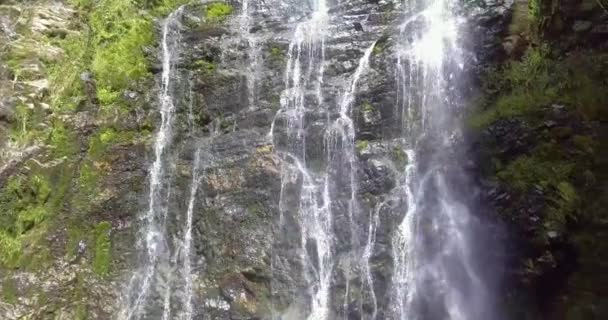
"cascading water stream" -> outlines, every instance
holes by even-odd
[[[453,109],[457,104],[451,83],[457,80],[459,67],[457,41],[458,19],[453,13],[455,9],[449,0],[429,0],[422,3],[423,11],[415,12],[416,5],[406,8],[411,15],[400,27],[402,43],[397,59],[398,111],[404,121],[403,129],[406,142],[405,151],[408,162],[405,172],[404,196],[407,203],[407,209],[403,220],[393,236],[394,271],[391,290],[392,314],[397,319],[419,319],[436,318],[456,320],[488,319],[488,313],[484,310],[487,293],[471,262],[471,233],[475,222],[466,206],[457,200],[451,187],[446,182],[446,176],[457,174],[458,166],[453,163],[445,163],[449,150],[454,148],[452,137],[458,130],[449,119],[455,115]]]
[[[282,187],[280,209],[282,218],[286,209],[283,203],[286,184],[292,183],[297,175],[302,178],[297,210],[297,218],[300,229],[300,259],[302,263],[310,300],[310,308],[307,319],[314,320],[330,319],[331,282],[334,276],[333,270],[336,263],[334,255],[333,204],[339,188],[348,188],[347,213],[351,226],[354,222],[353,217],[358,212],[357,195],[355,142],[355,126],[351,114],[360,78],[369,70],[369,62],[375,43],[365,50],[338,106],[337,117],[332,120],[331,113],[324,101],[323,90],[325,63],[325,41],[328,18],[326,1],[317,1],[311,19],[297,25],[293,40],[289,46],[285,80],[286,87],[281,100],[281,109],[275,118],[270,133],[271,138],[275,133],[275,123],[279,117],[285,118],[287,128],[285,133],[288,143],[280,153],[283,157]],[[305,116],[315,110],[328,115],[324,140],[326,169],[322,171],[310,169],[307,160]],[[346,186],[335,186],[336,180],[341,180],[344,174],[347,178]],[[316,104],[307,99],[308,92],[315,90]],[[348,288],[344,296],[348,298]]]
[[[192,247],[193,241],[192,232],[194,213],[194,209],[200,181],[201,151],[199,146],[194,153],[194,164],[192,170],[192,175],[190,187],[190,192],[187,210],[185,227],[183,241],[183,262],[182,269],[184,281],[184,289],[182,301],[183,310],[180,319],[185,320],[191,320],[194,314],[193,305],[194,275],[192,269]],[[191,85],[190,83],[189,106],[189,117],[191,132],[193,131],[192,126],[192,120],[193,116],[192,109],[192,105],[193,99],[191,91]]]
[[[306,160],[306,143],[304,123],[305,113],[309,111],[305,102],[306,91],[311,87],[317,89],[317,108],[322,104],[321,84],[324,70],[325,36],[327,20],[327,8],[324,0],[316,0],[315,9],[310,20],[298,24],[288,51],[288,59],[284,80],[286,88],[281,97],[281,108],[271,127],[270,136],[274,141],[275,122],[279,115],[286,118],[286,132],[288,143],[285,150],[280,150],[284,155],[280,204],[281,218],[284,214],[283,194],[287,183],[292,180],[288,177],[299,176],[303,177],[297,215],[301,231],[300,246],[300,259],[303,266],[304,277],[308,283],[308,293],[311,299],[311,311],[307,319],[314,320],[326,319],[328,314],[329,286],[332,266],[331,249],[331,232],[330,201],[328,190],[323,187],[309,170]],[[307,246],[311,241],[317,250],[313,260],[318,261],[316,266],[312,263],[313,253],[308,251]]]
[[[121,310],[120,319],[139,319],[146,314],[146,305],[150,295],[157,289],[155,285],[166,285],[158,282],[161,275],[162,264],[170,262],[167,237],[165,227],[167,208],[166,202],[169,195],[169,190],[164,184],[167,163],[167,148],[171,144],[175,106],[172,93],[173,86],[172,79],[174,71],[174,57],[178,49],[179,41],[177,34],[178,19],[181,14],[181,8],[171,14],[163,24],[161,44],[162,52],[162,67],[161,88],[158,99],[160,103],[161,124],[154,143],[154,151],[155,159],[150,169],[149,178],[149,204],[148,209],[142,217],[143,222],[138,243],[141,255],[140,267],[133,273],[127,289],[126,306]]]
[[[294,301],[307,307],[294,319],[327,320],[342,316],[348,320],[356,307],[361,319],[420,319],[481,320],[484,288],[475,273],[468,229],[475,220],[451,189],[444,150],[453,149],[451,137],[456,129],[450,121],[452,102],[450,84],[457,75],[445,72],[458,64],[457,35],[457,18],[453,15],[450,0],[426,0],[405,8],[406,19],[399,29],[396,62],[397,99],[395,113],[401,122],[398,150],[404,153],[406,164],[392,170],[399,174],[391,193],[377,197],[371,208],[366,208],[361,196],[360,159],[357,153],[358,127],[354,114],[368,74],[376,75],[376,64],[370,65],[376,42],[371,43],[345,76],[335,71],[330,76],[324,75],[328,66],[326,42],[335,45],[329,31],[335,24],[325,0],[316,0],[309,19],[296,25],[288,50],[279,110],[272,123],[269,136],[281,161],[281,190],[279,202],[279,222],[289,234],[283,244],[289,244],[297,267],[285,267],[290,272],[298,272],[303,280],[295,283]],[[174,115],[179,100],[174,89],[179,78],[175,64],[179,51],[179,22],[182,12],[181,8],[170,15],[163,24],[161,42],[163,67],[159,97],[161,122],[154,144],[154,161],[150,169],[149,209],[142,216],[143,223],[138,247],[141,251],[141,263],[129,282],[126,304],[120,315],[121,320],[142,319],[191,320],[200,315],[196,307],[197,266],[193,230],[207,153],[198,143],[194,152],[190,182],[185,211],[181,211],[177,220],[182,224],[174,236],[167,232],[171,175],[169,152],[172,142]],[[260,5],[249,0],[241,0],[241,14],[231,20],[240,45],[247,41],[247,67],[248,109],[255,109],[260,52],[262,38],[250,32]],[[385,280],[376,278],[377,237],[391,237],[386,250],[391,251],[393,267]],[[385,227],[386,217],[396,211],[402,213],[397,226]],[[194,123],[192,89],[190,85],[188,123],[192,131]],[[205,300],[207,307],[225,308],[214,302]],[[316,149],[308,144],[324,144],[321,152]],[[386,279],[386,293],[377,290]],[[334,100],[326,94],[338,91]],[[368,46],[370,36],[362,36]],[[321,135],[313,136],[313,130],[321,131]],[[429,140],[440,145],[429,147]],[[260,104],[264,103],[260,89]]]
[[[328,170],[325,175],[324,184],[324,189],[330,190],[330,181],[337,179],[339,175],[346,175],[348,184],[349,196],[347,207],[347,214],[349,222],[351,237],[350,241],[352,246],[356,246],[356,228],[354,220],[355,216],[359,214],[357,194],[358,190],[358,182],[356,176],[357,172],[356,168],[357,158],[355,152],[355,125],[351,115],[360,79],[369,70],[370,57],[376,44],[375,41],[370,47],[365,50],[363,56],[360,60],[348,87],[340,103],[339,110],[339,117],[331,124],[326,136],[327,156],[330,170],[333,166],[333,173]],[[347,314],[348,303],[348,299],[350,292],[350,274],[347,270],[346,279],[346,287],[344,297],[344,314]],[[336,153],[338,154],[337,161],[332,160]],[[376,299],[371,289],[372,299]]]
[[[239,33],[247,41],[247,57],[246,66],[247,72],[246,76],[247,80],[248,98],[248,106],[250,109],[255,108],[257,97],[257,77],[260,61],[260,49],[258,37],[249,30],[253,27],[253,15],[255,14],[258,4],[249,0],[242,0],[241,5],[241,11],[239,16],[235,20],[238,25]]]

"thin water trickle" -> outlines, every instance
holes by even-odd
[[[185,320],[189,320],[193,319],[194,312],[193,309],[193,287],[194,289],[192,266],[192,233],[194,209],[200,181],[201,149],[197,148],[194,154],[194,164],[192,170],[192,174],[190,194],[188,204],[186,219],[186,223],[183,242],[183,275],[185,283],[182,303],[184,309],[180,319]]]
[[[125,320],[138,319],[145,315],[148,299],[156,289],[156,279],[163,276],[157,274],[163,270],[161,264],[169,262],[168,242],[165,227],[167,207],[166,202],[169,190],[163,185],[166,172],[167,150],[172,138],[175,104],[172,92],[173,86],[174,67],[173,62],[179,46],[179,40],[177,28],[182,10],[181,7],[168,17],[163,24],[161,41],[162,57],[162,66],[161,87],[158,98],[160,105],[161,123],[155,139],[154,148],[154,161],[149,172],[149,186],[148,209],[142,216],[143,223],[140,232],[141,237],[138,246],[141,256],[140,267],[134,271],[127,289],[126,305],[122,309],[120,318]],[[163,314],[168,314],[169,303],[165,297],[165,305]]]
[[[338,117],[330,121],[331,110],[323,102],[323,87],[325,64],[325,41],[329,18],[325,1],[317,1],[310,20],[301,23],[296,26],[293,39],[288,50],[288,59],[284,77],[286,88],[281,97],[281,109],[273,122],[270,137],[275,138],[275,123],[280,116],[286,123],[285,133],[288,143],[279,153],[284,155],[280,208],[281,220],[285,213],[284,192],[287,184],[293,183],[293,176],[301,176],[302,180],[297,209],[297,218],[301,232],[300,237],[300,257],[307,286],[310,309],[307,316],[308,320],[324,320],[330,317],[331,284],[334,275],[335,257],[333,221],[334,217],[332,205],[336,200],[335,187],[336,175],[344,174],[348,176],[349,195],[347,213],[351,226],[355,223],[353,217],[358,212],[356,170],[356,160],[354,139],[355,131],[351,113],[360,79],[369,70],[369,61],[374,45],[365,50],[339,104]],[[325,168],[312,170],[307,161],[306,142],[307,138],[305,118],[307,114],[316,110],[328,115],[325,136]],[[316,104],[306,98],[308,90],[315,92]],[[353,228],[351,236],[356,236]]]
[[[299,254],[310,300],[310,310],[307,320],[325,320],[329,313],[329,289],[333,265],[332,254],[332,221],[330,209],[331,201],[327,184],[320,184],[308,167],[306,157],[305,114],[314,108],[321,107],[322,101],[321,87],[323,78],[325,59],[325,41],[328,18],[325,0],[316,0],[314,4],[314,11],[310,20],[301,23],[296,26],[293,39],[289,46],[287,64],[284,77],[285,89],[281,96],[281,108],[272,124],[269,136],[274,140],[275,123],[278,117],[285,117],[286,127],[285,132],[288,142],[286,149],[280,151],[283,155],[281,197],[279,205],[281,220],[285,213],[284,192],[287,184],[294,180],[289,177],[301,176],[302,180],[298,206],[296,215],[301,229]],[[317,106],[307,106],[305,99],[306,92],[310,88],[316,89]],[[309,251],[309,243],[315,247],[314,253]]]
[[[259,72],[261,48],[259,44],[260,40],[251,30],[254,22],[254,15],[256,12],[258,6],[255,1],[247,0],[242,0],[241,5],[241,10],[240,14],[235,21],[237,24],[240,36],[244,38],[247,44],[247,56],[245,68],[247,70],[246,74],[248,95],[248,107],[251,109],[255,109],[257,101],[257,77]]]

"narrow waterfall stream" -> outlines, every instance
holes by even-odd
[[[284,195],[288,183],[294,183],[293,179],[302,179],[300,200],[298,200],[296,218],[301,229],[299,256],[311,301],[311,311],[308,319],[326,319],[329,314],[328,304],[331,273],[333,267],[331,229],[331,201],[328,182],[329,176],[319,177],[309,171],[306,158],[305,115],[308,107],[305,100],[307,92],[311,87],[316,89],[316,107],[321,108],[323,104],[323,96],[321,90],[325,60],[325,35],[328,17],[325,0],[314,2],[314,9],[311,19],[297,25],[293,39],[289,46],[288,57],[285,75],[285,90],[281,96],[281,108],[278,115],[286,117],[286,149],[281,151],[283,159],[281,197],[279,206],[281,221],[285,213]],[[316,253],[309,251],[310,244],[314,245]],[[274,121],[269,135],[274,136]]]
[[[173,91],[174,87],[175,58],[180,44],[179,39],[178,20],[182,12],[181,8],[171,14],[163,23],[161,43],[162,55],[162,66],[161,87],[158,98],[160,106],[161,123],[154,142],[154,155],[155,159],[150,169],[149,178],[149,190],[148,209],[142,216],[143,221],[137,246],[140,256],[139,260],[140,266],[133,273],[128,285],[125,305],[121,311],[119,318],[127,320],[145,318],[151,300],[158,295],[164,300],[163,319],[168,319],[170,314],[171,272],[168,268],[171,264],[171,255],[169,247],[170,238],[167,234],[167,227],[168,203],[170,188],[167,184],[169,179],[167,150],[171,144],[174,122],[174,116],[176,104]]]
[[[154,161],[150,169],[149,209],[144,213],[139,243],[140,264],[131,277],[120,319],[228,319],[233,303],[261,319],[472,320],[493,319],[483,281],[477,274],[471,232],[480,226],[454,188],[459,182],[459,163],[452,163],[459,127],[456,115],[460,100],[456,85],[461,68],[456,4],[448,0],[427,0],[395,4],[392,26],[376,18],[386,14],[369,4],[359,4],[368,10],[357,10],[354,3],[315,0],[302,7],[289,1],[254,2],[242,0],[237,14],[226,22],[227,30],[214,31],[231,37],[216,43],[222,51],[212,67],[204,54],[180,56],[182,21],[197,21],[187,6],[174,11],[162,24],[162,77],[159,97],[161,124],[154,142]],[[215,277],[224,266],[199,268],[199,260],[214,265],[214,259],[240,259],[237,250],[217,241],[209,245],[200,242],[218,234],[206,224],[205,219],[237,219],[236,228],[248,228],[240,215],[257,214],[275,211],[266,251],[250,250],[269,267],[267,271],[251,268],[230,277],[206,280],[208,269]],[[244,172],[221,184],[221,176],[236,170],[216,162],[226,153],[237,166],[260,164],[241,153],[229,153],[234,145],[251,147],[254,155],[269,157],[265,164],[275,161],[280,193],[270,197],[275,204],[262,211],[258,202],[245,208],[228,200],[233,187],[244,181]],[[206,90],[231,77],[238,78],[233,101],[205,100]],[[186,120],[190,131],[186,146],[172,138],[176,119]],[[173,144],[184,149],[190,170],[172,162],[167,150]],[[253,308],[254,288],[261,286],[257,281],[268,281],[269,287],[263,298],[267,306]],[[187,77],[176,72],[187,59],[200,59],[195,62],[207,68],[202,74],[189,69]],[[281,63],[282,87],[278,92],[267,91],[277,74],[268,67]],[[374,137],[368,130],[370,120],[385,117],[379,129],[383,135]],[[252,113],[269,122],[240,132],[250,122]],[[283,24],[290,26],[275,32],[259,31],[262,27]],[[210,120],[200,113],[204,111],[229,115]],[[374,93],[378,87],[391,88],[380,100]],[[188,94],[175,89],[188,77]],[[243,142],[244,134],[256,139],[251,146]],[[187,116],[180,116],[180,108],[187,100]],[[195,31],[189,30],[184,37],[198,39]],[[179,173],[189,182],[177,184]],[[234,192],[238,199],[244,199],[243,193]],[[360,31],[352,35],[352,24]],[[205,130],[194,129],[204,122]],[[380,113],[372,104],[385,108]],[[286,54],[280,58],[281,44]],[[210,81],[196,77],[218,78]],[[263,53],[270,46],[272,54]]]

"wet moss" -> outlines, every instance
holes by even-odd
[[[111,247],[110,232],[112,227],[110,223],[105,221],[98,224],[95,228],[94,256],[93,261],[93,269],[97,275],[101,276],[105,276],[109,274],[110,270],[111,254]]]
[[[216,2],[211,4],[207,8],[206,13],[206,17],[208,21],[215,23],[220,23],[224,21],[229,15],[231,15],[234,9],[232,5],[222,2]]]
[[[285,51],[281,48],[277,46],[271,46],[269,50],[270,57],[269,61],[270,61],[275,64],[279,65],[284,63],[286,59],[286,55]]]
[[[193,65],[194,69],[200,72],[205,76],[209,76],[214,74],[216,70],[216,65],[212,62],[205,60],[202,59],[200,60],[195,61]]]
[[[51,177],[40,171],[35,171],[30,176],[20,175],[12,177],[0,193],[0,220],[1,224],[0,229],[0,265],[11,268],[21,267],[25,263],[30,266],[38,265],[37,258],[45,259],[46,255],[42,253],[32,256],[34,251],[45,245],[43,234],[47,228],[46,220],[57,215],[58,205],[61,201],[65,191],[64,187],[54,185]],[[24,252],[24,248],[29,249]]]
[[[389,35],[387,34],[385,34],[377,41],[373,49],[373,54],[375,55],[379,55],[383,53],[389,45]]]
[[[407,155],[404,150],[400,147],[398,146],[394,146],[391,152],[391,157],[394,164],[398,170],[402,170],[406,167],[408,163],[408,159]]]
[[[18,300],[19,293],[15,282],[13,279],[6,279],[2,284],[1,291],[2,289],[2,294],[1,296],[3,301],[9,304],[13,304],[17,302]]]
[[[368,102],[363,102],[361,106],[361,110],[364,112],[370,113],[374,111],[374,107]]]
[[[50,135],[48,143],[52,149],[53,154],[57,157],[66,157],[72,155],[77,152],[77,143],[76,134],[65,124],[61,121],[57,120],[53,123],[53,128]]]
[[[540,120],[544,112],[543,109],[552,104],[562,104],[578,112],[589,120],[600,120],[608,118],[608,112],[605,107],[608,102],[608,91],[604,90],[606,83],[606,70],[608,70],[608,55],[586,52],[577,52],[563,58],[555,57],[547,45],[528,49],[521,61],[512,61],[502,68],[488,71],[485,77],[485,95],[480,98],[477,107],[468,119],[469,128],[482,129],[499,119],[518,117],[525,117],[529,120]]]
[[[356,143],[355,147],[356,147],[358,153],[362,153],[364,151],[369,148],[369,141],[365,140],[358,140]]]

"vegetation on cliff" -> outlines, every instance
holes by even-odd
[[[605,254],[598,255],[600,243],[605,242],[606,235],[594,231],[605,227],[606,211],[599,209],[607,191],[604,182],[606,173],[605,152],[606,131],[602,124],[608,119],[608,55],[598,46],[592,26],[602,24],[601,9],[596,2],[584,1],[576,6],[561,0],[533,0],[528,3],[516,3],[510,33],[506,35],[511,49],[506,60],[487,69],[483,77],[483,92],[476,101],[477,105],[468,118],[469,127],[480,139],[478,145],[486,177],[495,187],[490,196],[503,220],[507,222],[519,259],[515,262],[517,290],[509,296],[511,315],[516,318],[549,318],[572,319],[592,318],[607,311],[601,308],[603,290],[589,281],[606,258]],[[605,283],[606,279],[598,277],[598,283]],[[587,26],[583,31],[579,26],[583,23]]]

